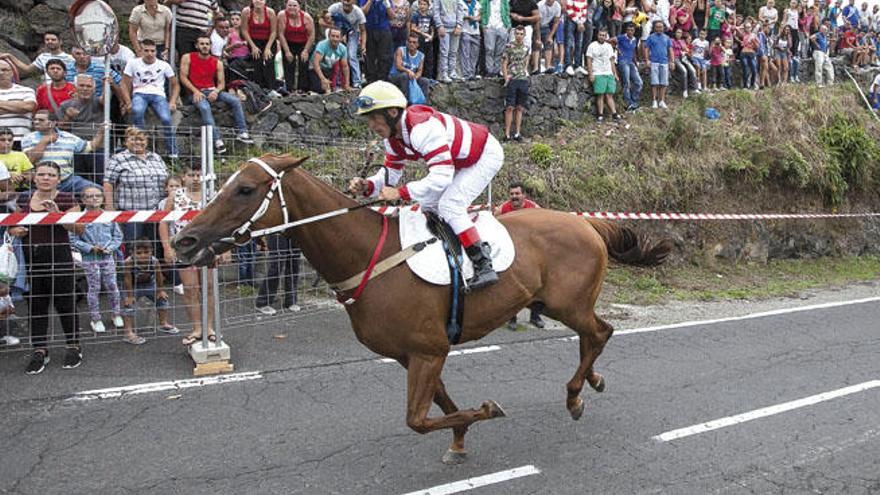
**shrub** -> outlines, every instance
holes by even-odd
[[[529,157],[532,162],[544,169],[549,168],[553,161],[553,154],[552,149],[549,145],[542,143],[533,143],[529,150]]]

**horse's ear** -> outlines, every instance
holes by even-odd
[[[294,169],[300,166],[304,162],[308,159],[308,156],[299,158],[287,154],[283,155],[274,156],[274,160],[277,172],[281,172]]]

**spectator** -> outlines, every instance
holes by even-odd
[[[194,44],[197,37],[211,28],[211,13],[214,17],[219,11],[218,0],[166,0],[167,5],[177,4],[175,46],[177,57],[190,51]],[[138,57],[143,57],[144,53],[139,53]]]
[[[433,53],[435,31],[434,20],[429,8],[430,4],[430,0],[417,0],[418,8],[412,14],[410,24],[410,32],[418,35],[419,39],[419,51],[425,54],[424,75],[429,79],[434,79],[436,75],[434,70],[435,64]]]
[[[613,14],[614,10],[613,0],[596,0],[596,4],[594,8],[594,13],[592,18],[594,31],[604,28],[608,30],[610,26],[611,18]],[[675,0],[680,3],[681,0]]]
[[[128,62],[137,57],[131,49],[116,42],[111,46],[110,57],[110,64],[111,70],[116,72],[117,74],[121,74]]]
[[[597,121],[601,123],[604,119],[604,107],[607,105],[615,121],[620,121],[620,116],[616,110],[614,95],[616,91],[616,83],[619,79],[615,63],[615,52],[613,46],[607,42],[608,36],[607,28],[602,27],[597,33],[597,40],[590,44],[587,51],[587,68],[597,105]]]
[[[159,0],[144,0],[143,4],[135,6],[132,10],[129,19],[128,32],[132,47],[138,56],[143,56],[141,49],[140,42],[145,39],[150,39],[157,42],[157,56],[163,60],[168,60],[171,41],[172,11],[166,6],[159,4]]]
[[[844,24],[848,22],[850,26],[858,27],[860,20],[860,13],[858,9],[855,4],[855,0],[848,0],[848,4],[844,7],[842,11],[842,15],[844,19]]]
[[[697,35],[697,30],[695,29],[694,22],[691,12],[691,6],[686,2],[683,3],[677,0],[675,8],[670,8],[670,21],[672,25],[672,31],[680,28],[685,35],[690,34],[695,38]]]
[[[828,54],[827,26],[822,25],[817,33],[813,34],[809,39],[813,44],[814,48],[813,52],[815,77],[816,84],[820,87],[824,87],[825,84],[834,84],[834,69]]]
[[[21,140],[23,136],[31,131],[31,123],[32,113],[36,108],[36,98],[34,89],[13,83],[13,66],[5,60],[0,60],[0,126],[10,128],[15,136],[12,150],[21,150]]]
[[[522,116],[529,103],[529,75],[528,71],[529,57],[529,50],[526,46],[524,40],[526,31],[524,26],[520,25],[512,29],[514,41],[508,44],[502,57],[502,74],[504,78],[506,89],[506,105],[504,117],[505,123],[505,142],[512,140],[522,141],[521,130]],[[511,135],[511,125],[515,119],[515,134]]]
[[[208,35],[203,35],[196,40],[196,51],[182,56],[180,65],[181,81],[184,87],[190,91],[192,103],[199,111],[203,125],[212,127],[215,148],[218,153],[225,153],[226,149],[220,133],[216,127],[211,108],[212,104],[221,102],[231,109],[237,134],[236,139],[244,144],[252,144],[253,140],[249,137],[241,101],[237,96],[225,91],[225,78],[223,64],[220,60],[210,54],[210,39]]]
[[[238,12],[231,12],[229,16],[231,24],[230,31],[224,49],[224,53],[229,63],[231,63],[235,60],[245,60],[249,54],[248,45],[244,38],[243,31],[241,25],[241,14]]]
[[[393,47],[390,26],[390,19],[393,15],[390,0],[359,0],[359,4],[365,16],[366,21],[365,25],[367,36],[366,45],[365,68],[366,80],[370,82],[381,80],[387,77],[392,63]],[[361,85],[365,82],[361,80]]]
[[[5,277],[0,277],[0,319],[6,328],[6,334],[0,337],[0,343],[9,346],[16,346],[20,344],[20,339],[14,336],[9,334],[9,316],[15,315],[15,307],[10,294],[10,289],[9,284],[15,282]]]
[[[94,150],[100,149],[103,143],[104,131],[99,128],[91,141],[87,141],[68,132],[56,129],[56,120],[48,110],[37,110],[34,115],[33,122],[35,131],[25,136],[22,140],[22,149],[33,164],[48,161],[55,163],[60,169],[60,182],[54,186],[61,192],[70,193],[78,193],[88,186],[98,186],[93,182],[74,174],[74,153],[88,153]]]
[[[767,0],[766,5],[759,8],[758,19],[761,24],[770,26],[775,29],[776,24],[778,20],[778,11],[775,7],[775,0]]]
[[[790,27],[786,25],[782,29],[778,37],[775,38],[774,47],[774,54],[779,70],[778,84],[780,85],[789,80],[789,66],[790,54],[789,50],[791,45],[791,31]]]
[[[119,225],[112,223],[90,223],[84,226],[83,234],[71,233],[71,247],[82,254],[82,268],[85,273],[88,286],[87,298],[91,319],[90,326],[95,333],[105,333],[106,329],[103,323],[100,308],[100,297],[102,286],[106,289],[113,316],[114,327],[121,328],[125,325],[121,315],[120,296],[116,281],[117,277],[115,254],[121,245],[123,237]],[[95,187],[88,187],[82,191],[81,199],[87,211],[98,213],[102,212],[103,194],[102,189]]]
[[[533,208],[541,208],[536,203],[526,197],[522,183],[515,182],[510,184],[509,189],[509,199],[503,203],[500,207],[496,208],[494,212],[496,216],[510,213],[517,210]],[[536,302],[529,305],[530,313],[530,317],[529,322],[534,326],[542,329],[546,326],[540,316],[544,306],[541,302]],[[508,323],[508,328],[515,331],[517,327],[517,317],[515,314]]]
[[[540,25],[540,14],[536,0],[512,0],[510,4],[510,11],[511,23],[514,28],[518,26],[523,26],[525,33],[524,43],[531,54],[534,35],[534,27]],[[525,67],[530,74],[533,70],[537,70],[538,66],[532,66],[531,62]],[[530,59],[536,64],[538,63],[537,56]]]
[[[683,90],[682,97],[687,99],[689,86],[694,87],[699,93],[699,86],[695,69],[688,58],[690,46],[684,36],[684,31],[680,28],[674,29],[674,39],[672,40],[673,52],[673,60],[675,69],[682,75],[682,88]]]
[[[95,96],[95,83],[91,76],[85,74],[77,75],[74,97],[63,102],[60,106],[61,119],[58,121],[73,134],[82,139],[87,139],[93,135],[103,122],[104,118],[103,99]],[[101,183],[104,171],[104,154],[93,149],[91,153],[76,153],[75,158],[74,169],[77,174],[97,183]]]
[[[759,69],[760,73],[758,83],[759,87],[767,88],[771,86],[771,72],[776,74],[777,70],[773,58],[773,52],[771,28],[770,24],[763,24],[758,33],[758,49],[757,54],[759,62]]]
[[[835,0],[834,5],[827,9],[827,19],[830,25],[830,29],[835,32],[838,28],[838,19],[840,18],[842,11],[841,4],[841,0]]]
[[[315,42],[314,21],[311,15],[301,10],[299,0],[288,0],[286,8],[278,14],[278,28],[279,38],[284,58],[284,72],[285,84],[288,91],[298,90],[304,92],[308,91],[309,79],[308,59]]]
[[[474,80],[477,76],[477,67],[480,51],[481,42],[480,29],[480,4],[479,0],[461,0],[463,9],[462,24],[462,30],[460,42],[459,59],[460,74],[463,79],[468,80]]]
[[[260,284],[258,295],[255,302],[255,307],[260,313],[270,316],[274,315],[278,312],[272,306],[279,287],[283,272],[284,300],[283,305],[289,312],[298,312],[302,309],[298,304],[298,284],[301,259],[301,253],[289,238],[280,234],[273,234],[266,237],[267,251],[267,271],[266,276]]]
[[[148,150],[147,133],[135,127],[129,127],[125,133],[125,150],[111,156],[107,166],[103,184],[105,209],[110,210],[155,210],[163,197],[163,187],[168,174],[166,165],[159,155]],[[146,236],[156,240],[155,224],[145,223],[126,223],[122,225],[124,239],[128,244],[141,237]]]
[[[840,35],[840,39],[837,48],[837,54],[844,57],[844,61],[848,58],[852,68],[856,68],[856,58],[854,55],[857,44],[858,37],[855,30],[849,26],[845,25],[842,29]]]
[[[170,307],[167,293],[160,288],[164,286],[164,279],[159,261],[153,254],[153,243],[151,239],[145,237],[138,239],[130,256],[125,259],[123,266],[123,276],[125,292],[124,309],[123,308],[124,320],[125,342],[135,345],[142,345],[147,341],[136,333],[133,322],[137,309],[138,299],[145,298],[155,304],[159,323],[159,331],[168,334],[176,334],[180,331],[168,321],[168,311]]]
[[[818,30],[819,21],[817,9],[814,5],[812,8],[803,8],[798,21],[799,26],[798,30],[799,44],[800,51],[799,55],[801,59],[805,60],[810,58],[810,46],[809,39],[810,35]]]
[[[556,0],[542,0],[537,4],[540,17],[540,33],[541,51],[543,54],[543,60],[541,60],[541,71],[550,74],[556,73],[555,68],[552,64],[553,51],[555,47],[555,41],[557,30],[560,29],[560,22],[562,11],[560,2]],[[534,53],[539,55],[539,50],[535,50]]]
[[[460,0],[434,0],[431,5],[439,46],[438,69],[438,81],[446,83],[452,82],[453,78],[460,79],[457,68],[457,55],[459,50],[461,29],[464,12],[463,5]]]
[[[341,43],[341,31],[335,27],[330,29],[328,38],[319,42],[312,56],[312,70],[310,74],[312,81],[312,90],[319,93],[328,94],[337,87],[338,76],[342,78],[342,89],[350,92],[348,64],[347,59],[348,52],[346,46]]]
[[[243,9],[242,14],[242,23],[244,37],[249,46],[254,69],[253,78],[256,83],[267,90],[274,90],[276,86],[274,68],[273,48],[277,34],[277,20],[275,12],[272,8],[266,6],[266,0],[251,0],[250,6]]]
[[[73,58],[62,50],[62,42],[59,33],[52,31],[46,31],[43,36],[43,40],[46,51],[40,53],[32,63],[27,64],[19,60],[9,53],[0,53],[0,60],[5,60],[14,66],[19,72],[20,77],[23,79],[31,75],[37,75],[44,74],[44,82],[50,82],[49,75],[45,74],[47,62],[51,59],[59,59],[68,65],[73,63]]]
[[[699,38],[692,41],[690,49],[691,51],[691,60],[696,71],[698,80],[697,87],[699,90],[708,91],[709,48],[708,33],[705,29],[700,29]]]
[[[869,88],[868,94],[870,103],[872,108],[876,113],[880,108],[880,72],[874,78]]]
[[[226,58],[225,48],[230,34],[230,21],[226,18],[215,18],[214,23],[214,28],[210,35],[211,46],[210,53],[215,57],[221,60],[225,60]]]
[[[184,299],[192,326],[191,332],[182,341],[183,345],[188,346],[200,341],[202,337],[201,304],[201,287],[198,267],[179,265],[176,259],[174,250],[170,243],[170,238],[187,225],[190,221],[175,221],[175,222],[159,224],[159,232],[167,264],[177,264],[179,276],[184,286]],[[175,191],[172,202],[166,205],[166,210],[179,210],[186,211],[199,208],[202,197],[200,171],[196,166],[188,165],[183,170],[183,181],[184,187]],[[212,342],[216,341],[213,328],[214,322],[213,293],[215,288],[212,282],[213,275],[209,274],[208,293],[207,298],[209,302],[207,310],[208,318],[207,339]],[[229,260],[228,254],[223,256],[220,260]]]
[[[152,40],[146,39],[141,42],[143,56],[130,61],[125,68],[122,84],[126,93],[130,97],[132,109],[132,119],[134,126],[144,129],[144,117],[148,106],[152,108],[161,122],[165,140],[166,151],[170,158],[174,159],[178,158],[178,153],[171,116],[171,112],[175,111],[180,89],[178,80],[169,64],[156,58],[156,45]],[[169,82],[171,93],[166,99],[165,88],[165,81]]]
[[[703,27],[708,30],[708,41],[712,42],[721,35],[721,25],[726,18],[726,11],[721,0],[714,0],[713,4],[710,8],[708,17],[706,17]],[[791,1],[796,2],[796,0]]]
[[[360,7],[355,4],[355,0],[344,0],[328,6],[328,12],[335,26],[339,28],[348,51],[348,61],[350,69],[350,79],[353,87],[360,87],[362,80],[360,58],[365,56],[367,39],[366,28],[366,18]]]
[[[591,21],[588,17],[589,5],[589,0],[567,0],[566,5],[565,35],[566,45],[565,71],[570,77],[577,73],[586,76],[587,72],[581,65],[583,60],[584,50],[589,44],[592,38],[592,26]]]
[[[652,108],[668,108],[665,99],[668,87],[669,72],[674,68],[674,57],[671,40],[664,32],[664,24],[660,21],[653,21],[653,32],[645,42],[649,54],[650,68],[650,73],[652,92]]]
[[[757,84],[758,68],[756,56],[759,45],[759,41],[752,29],[751,21],[746,19],[742,33],[739,39],[741,48],[740,55],[743,68],[743,77],[742,81],[744,89],[758,89]]]
[[[20,151],[13,151],[14,135],[13,131],[8,127],[0,127],[0,160],[9,175],[9,180],[15,190],[24,190],[28,188],[31,181],[33,166],[26,154]]]
[[[630,22],[624,25],[624,33],[617,36],[615,42],[618,51],[617,58],[617,70],[622,86],[622,94],[624,101],[627,105],[626,110],[632,112],[639,108],[640,101],[643,84],[636,62],[636,55],[638,52],[639,38],[635,36],[635,25]]]
[[[40,85],[36,90],[37,110],[42,109],[49,110],[57,120],[61,118],[60,105],[65,101],[71,98],[75,90],[74,86],[65,80],[66,66],[60,59],[50,59],[46,64],[46,73],[49,77],[50,81]]]
[[[73,224],[63,225],[49,225],[17,226],[9,229],[10,235],[21,238],[28,270],[30,293],[29,300],[31,340],[34,350],[32,357],[26,368],[26,374],[40,374],[49,362],[48,339],[49,309],[53,306],[65,335],[67,347],[62,367],[66,369],[77,368],[82,362],[82,354],[79,341],[75,299],[74,268],[68,232],[82,233],[82,226]],[[79,208],[72,194],[59,191],[58,186],[62,171],[58,164],[47,161],[37,164],[32,192],[21,195],[18,199],[19,210],[26,213],[61,212],[77,212]]]
[[[485,52],[486,77],[498,77],[501,72],[501,58],[509,39],[509,32],[511,28],[510,9],[509,0],[480,0],[481,23],[483,30],[483,40]]]
[[[399,47],[405,47],[407,43],[409,31],[408,27],[411,14],[411,8],[409,0],[391,0],[391,8],[392,16],[390,20],[390,24],[392,40],[392,45],[395,51]]]
[[[73,83],[77,75],[83,74],[91,76],[96,83],[104,80],[105,69],[103,60],[98,60],[91,58],[81,47],[74,47],[72,51],[75,62],[67,67],[66,76],[67,81]],[[120,101],[120,110],[123,116],[131,109],[131,100],[128,94],[124,91],[120,85],[122,78],[118,72],[112,69],[110,72],[110,88]],[[104,83],[96,84],[95,90],[96,96],[103,97]]]
[[[409,93],[410,80],[416,82],[427,100],[429,92],[429,85],[427,79],[422,77],[424,65],[424,54],[418,50],[419,38],[417,34],[411,33],[406,46],[397,48],[395,55],[395,62],[389,74],[389,81],[398,86],[403,94],[407,95],[408,101],[412,102],[413,98]]]
[[[732,88],[732,65],[735,61],[735,57],[733,47],[733,41],[731,38],[727,38],[722,42],[723,48],[723,57],[721,65],[722,72],[724,79],[724,89],[728,90]]]
[[[797,72],[797,64],[800,51],[799,50],[799,46],[800,42],[798,32],[799,34],[799,23],[800,13],[797,0],[791,0],[788,8],[783,10],[782,26],[788,26],[791,31],[791,41],[792,45],[790,49],[793,58],[792,61],[792,72],[796,74]]]

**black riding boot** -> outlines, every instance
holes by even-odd
[[[472,290],[476,290],[493,284],[498,281],[498,277],[492,265],[492,261],[490,255],[490,247],[488,243],[483,242],[478,244],[474,244],[466,248],[465,251],[472,262],[474,267],[474,276],[468,282],[468,287]]]

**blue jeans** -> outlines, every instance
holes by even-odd
[[[219,92],[216,101],[224,103],[231,109],[234,121],[236,131],[240,133],[247,131],[244,112],[239,98],[225,91]],[[207,96],[212,90],[206,89],[201,92],[206,97],[198,102],[192,102],[199,112],[204,125],[213,127],[216,125],[213,116],[211,106],[211,102],[208,101]],[[221,137],[215,132],[213,136],[215,140]]]
[[[163,96],[139,93],[135,93],[132,98],[132,119],[135,126],[142,129],[144,128],[144,118],[146,110],[148,106],[152,108],[162,123],[164,136],[166,145],[166,152],[171,155],[177,155],[178,153],[168,100]]]
[[[629,105],[639,105],[643,83],[640,76],[637,65],[632,61],[627,62],[618,63],[618,70],[622,86],[622,90],[624,101]]]
[[[255,304],[258,307],[268,306],[272,304],[274,299],[278,292],[279,284],[283,280],[284,292],[284,306],[287,307],[297,303],[297,291],[301,258],[301,252],[292,242],[289,238],[279,234],[273,234],[266,237],[267,247],[267,269],[266,278],[261,282]]]
[[[565,20],[565,44],[566,48],[565,57],[565,66],[581,67],[583,60],[583,53],[591,41],[593,28],[590,22],[586,22],[584,31],[580,32],[577,31],[577,24],[569,19]]]
[[[238,266],[239,284],[249,285],[254,286],[255,252],[255,241],[251,240],[235,249],[235,256]]]
[[[358,29],[353,29],[348,35],[347,44],[349,61],[350,79],[350,84],[353,86],[357,86],[361,84],[361,78],[359,54],[360,41],[360,33]]]
[[[82,190],[88,187],[94,187],[100,189],[102,187],[93,182],[76,175],[71,175],[60,182],[57,189],[61,192],[73,193],[78,195]]]
[[[754,52],[750,53],[742,52],[741,56],[743,68],[743,88],[750,88],[755,85],[756,78],[758,74],[758,69],[756,56]]]

